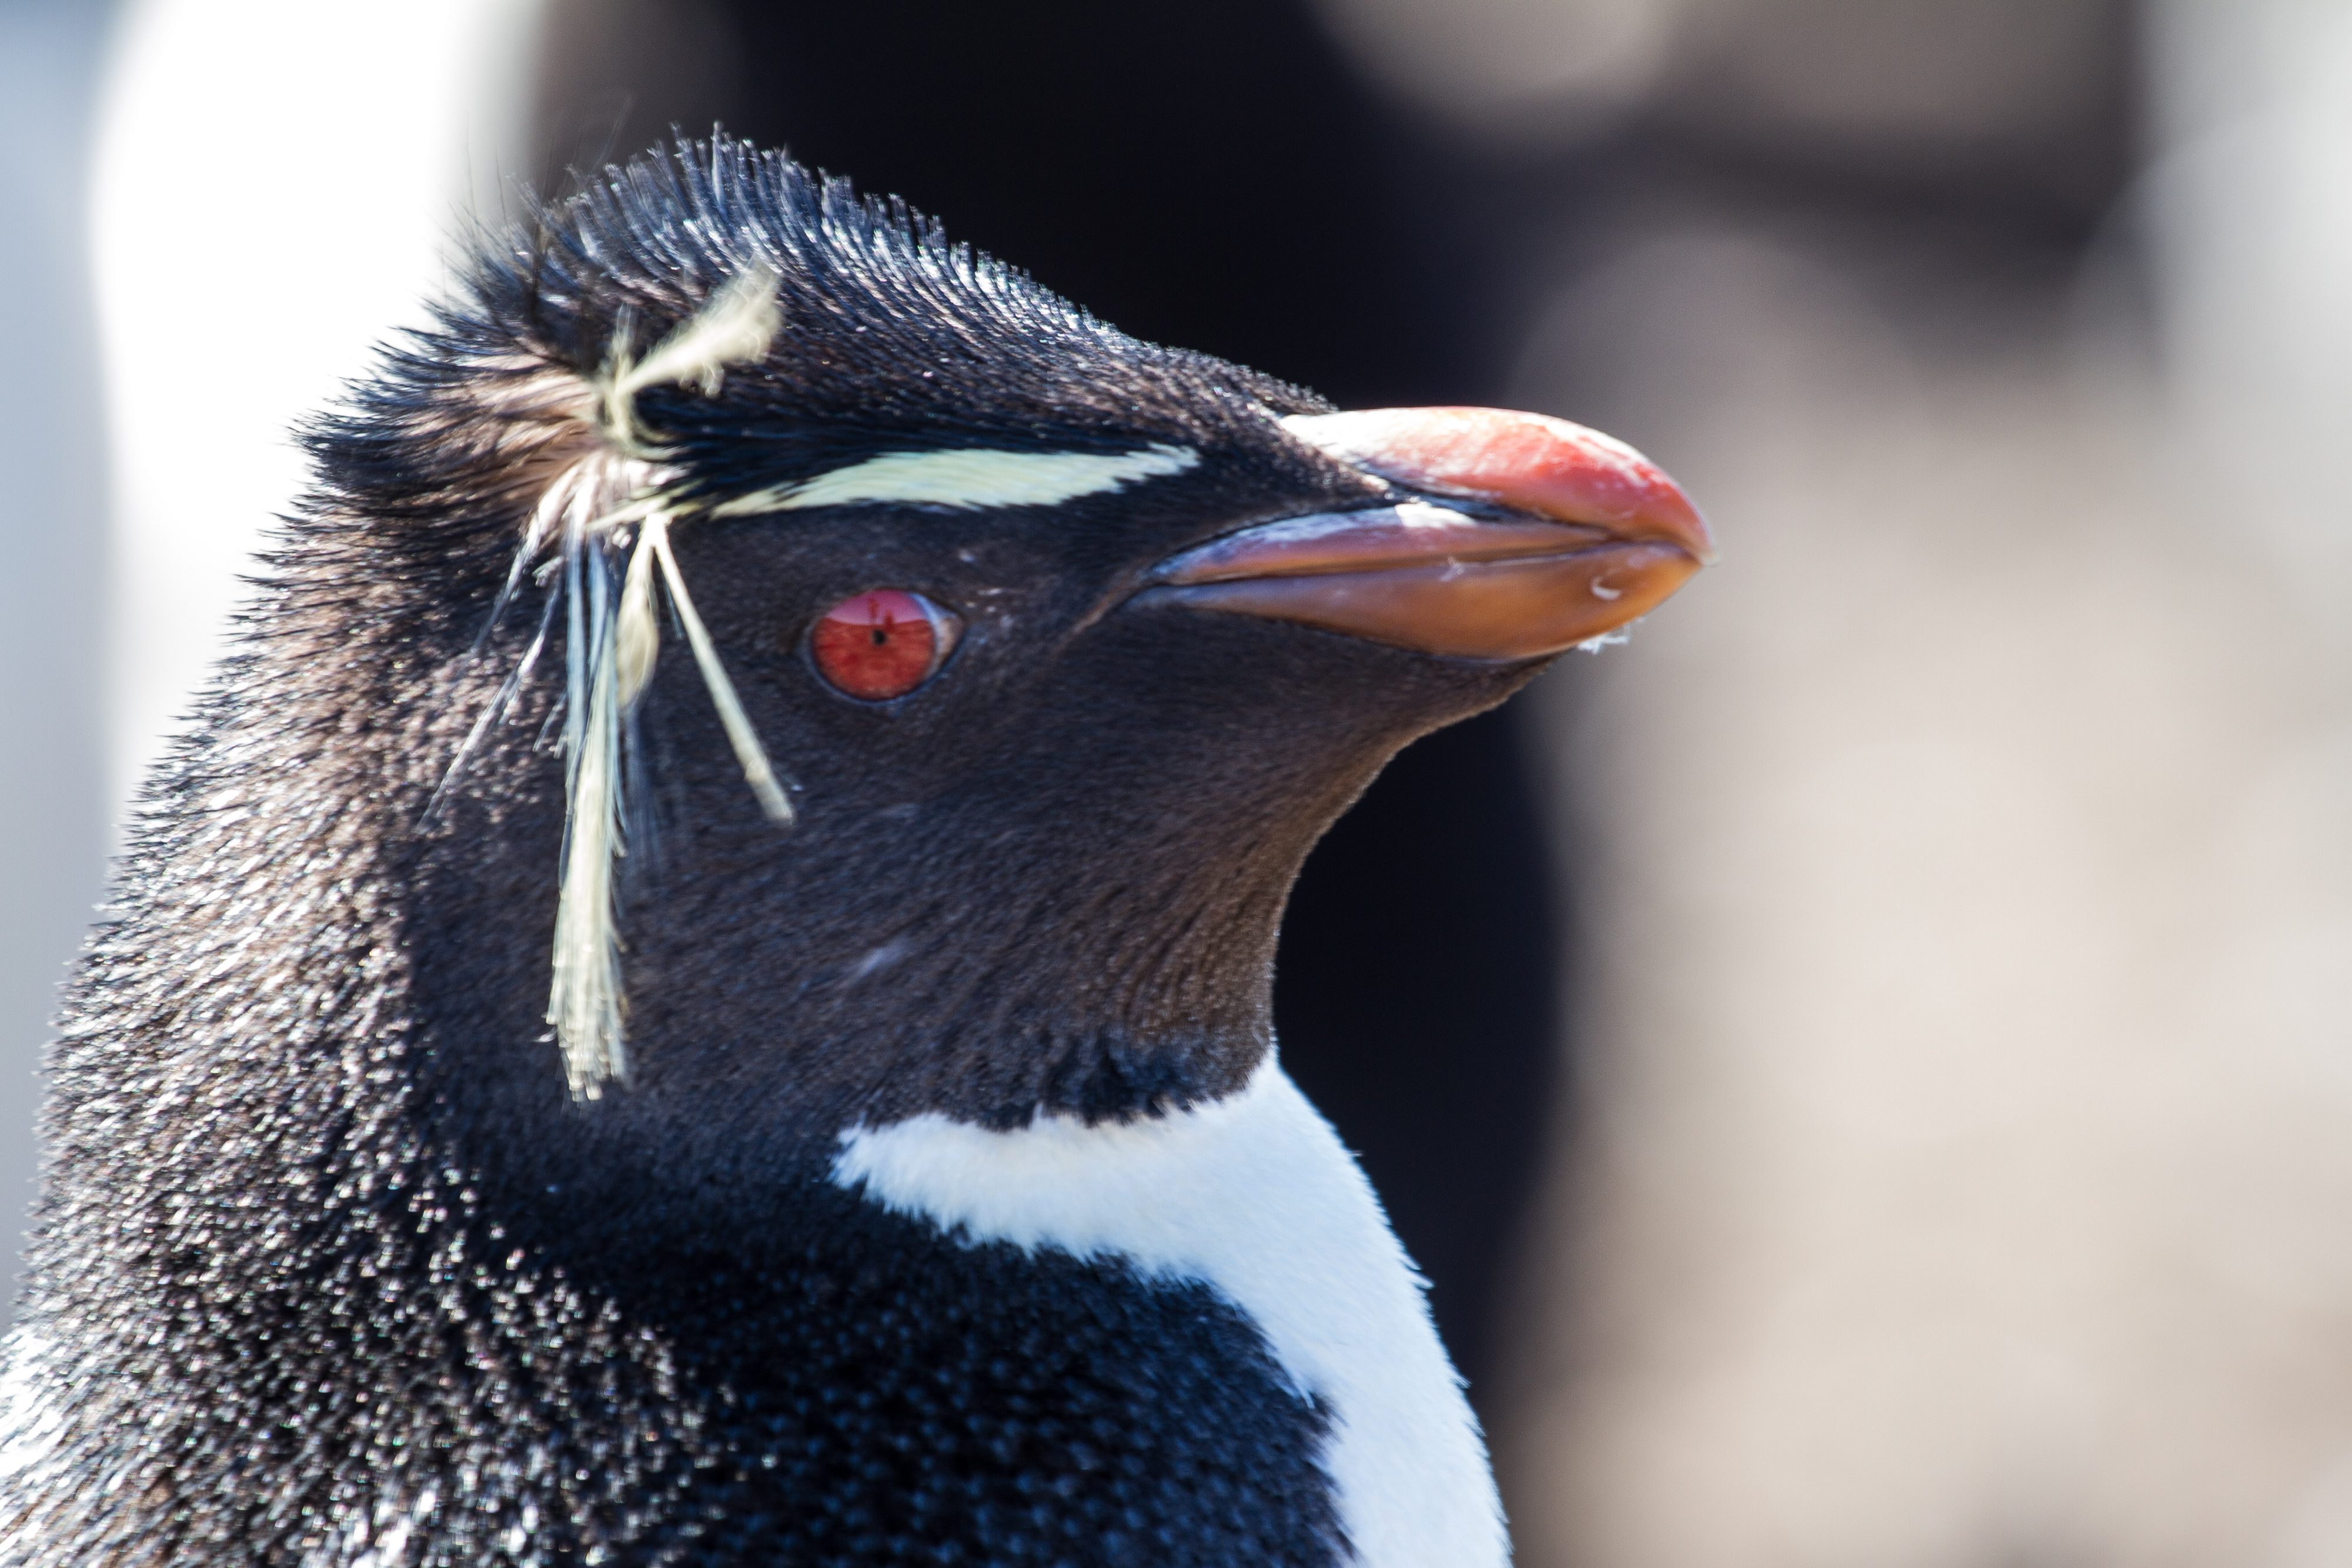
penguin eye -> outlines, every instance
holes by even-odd
[[[893,589],[877,589],[859,593],[834,606],[815,622],[809,635],[809,657],[821,678],[845,695],[866,701],[884,701],[906,695],[930,678],[951,649],[961,626],[958,617],[921,594]]]

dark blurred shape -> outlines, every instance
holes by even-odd
[[[1689,169],[1781,187],[1790,196],[1843,189],[1887,207],[1961,200],[2087,225],[2100,217],[2137,159],[2139,25],[2136,0],[1315,0],[1316,6],[1368,75],[1495,159],[1551,169],[1522,190],[1517,203],[1557,206],[1565,172],[1608,176],[1631,156],[1674,151]]]
[[[1218,353],[1313,387],[1345,406],[1492,401],[1501,378],[1491,282],[1446,155],[1365,82],[1297,0],[1195,0],[1105,6],[1088,0],[1033,0],[992,5],[800,5],[699,0],[673,40],[667,6],[575,0],[559,9],[546,111],[553,163],[580,162],[712,121],[942,218],[953,236],[989,249],[1136,335]],[[1285,935],[1276,1006],[1286,1064],[1363,1157],[1407,1247],[1433,1279],[1435,1312],[1475,1391],[1491,1365],[1489,1327],[1515,1224],[1534,1182],[1555,1095],[1557,927],[1538,811],[1514,719],[1499,714],[1436,736],[1405,754],[1308,864]],[[696,54],[696,69],[655,57],[671,47]]]
[[[1660,124],[1731,161],[1769,163],[1817,181],[1863,183],[1898,202],[1927,195],[2034,212],[2084,231],[2104,215],[2136,160],[2136,6],[2120,0],[1742,0],[1706,29],[1693,28],[1659,112]]]
[[[1429,1279],[1441,1327],[1476,1397],[1480,1375],[1498,1368],[1496,1315],[1526,1204],[1541,1174],[1561,1070],[1559,1006],[1559,916],[1522,732],[1512,708],[1434,735],[1403,753],[1318,850],[1296,891],[1285,931],[1276,998],[1285,1061],[1296,1079],[1361,1154],[1400,1235]]]
[[[530,175],[540,191],[568,190],[568,170],[593,170],[667,139],[671,128],[705,133],[715,121],[738,118],[748,72],[728,7],[715,0],[548,0],[541,26]]]

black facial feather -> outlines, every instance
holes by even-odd
[[[1269,415],[1322,405],[1237,366],[1131,340],[905,214],[726,141],[646,157],[482,253],[459,299],[310,434],[318,486],[282,536],[194,731],[152,782],[51,1059],[47,1174],[13,1389],[40,1415],[0,1467],[0,1563],[1334,1563],[1344,1548],[1316,1457],[1327,1416],[1287,1391],[1255,1328],[1201,1288],[1148,1281],[1120,1266],[959,1243],[839,1191],[825,1176],[841,1130],[930,1111],[999,1127],[1059,1110],[1097,1119],[1154,1114],[1236,1089],[1269,1048],[1267,978],[1282,901],[1307,850],[1398,745],[1508,695],[1529,672],[1455,664],[1267,622],[1120,608],[1153,561],[1243,524],[1363,498],[1369,482],[1285,439]],[[767,356],[700,390],[648,391],[640,415],[698,497],[738,496],[887,452],[964,445],[1120,452],[1160,442],[1199,450],[1196,468],[1056,506],[970,513],[880,505],[678,522],[677,555],[764,742],[799,783],[800,824],[782,832],[756,809],[674,632],[640,710],[661,853],[632,855],[622,914],[636,1082],[591,1104],[569,1097],[543,1019],[564,807],[553,647],[428,815],[453,754],[540,632],[549,586],[530,573],[493,620],[537,497],[600,439],[583,410],[620,326],[649,346],[751,258],[779,274],[783,325]],[[875,586],[919,591],[964,616],[967,632],[939,676],[896,703],[845,701],[807,668],[806,628],[830,603]]]

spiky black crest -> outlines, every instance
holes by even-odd
[[[517,455],[518,416],[544,415],[556,439],[622,331],[641,350],[673,329],[745,267],[765,265],[778,275],[782,323],[767,357],[731,377],[720,400],[678,385],[647,390],[639,400],[645,420],[685,476],[679,496],[707,501],[782,485],[886,451],[977,445],[1011,449],[1121,451],[1160,441],[1202,445],[1235,425],[1328,406],[1306,392],[1202,354],[1142,343],[1104,324],[1016,270],[960,244],[898,200],[860,197],[845,180],[814,174],[782,155],[724,138],[680,143],[606,172],[570,200],[537,208],[530,223],[482,243],[438,329],[394,362],[317,441],[330,486],[374,508],[444,497],[451,482],[536,476]],[[476,438],[451,424],[486,414]]]

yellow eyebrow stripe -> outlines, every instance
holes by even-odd
[[[1140,480],[1182,473],[1199,465],[1200,453],[1189,447],[1159,444],[1129,453],[1034,452],[984,448],[962,448],[882,454],[805,480],[731,498],[713,507],[710,515],[721,517],[859,503],[903,503],[971,509],[1049,505],[1119,488]]]

